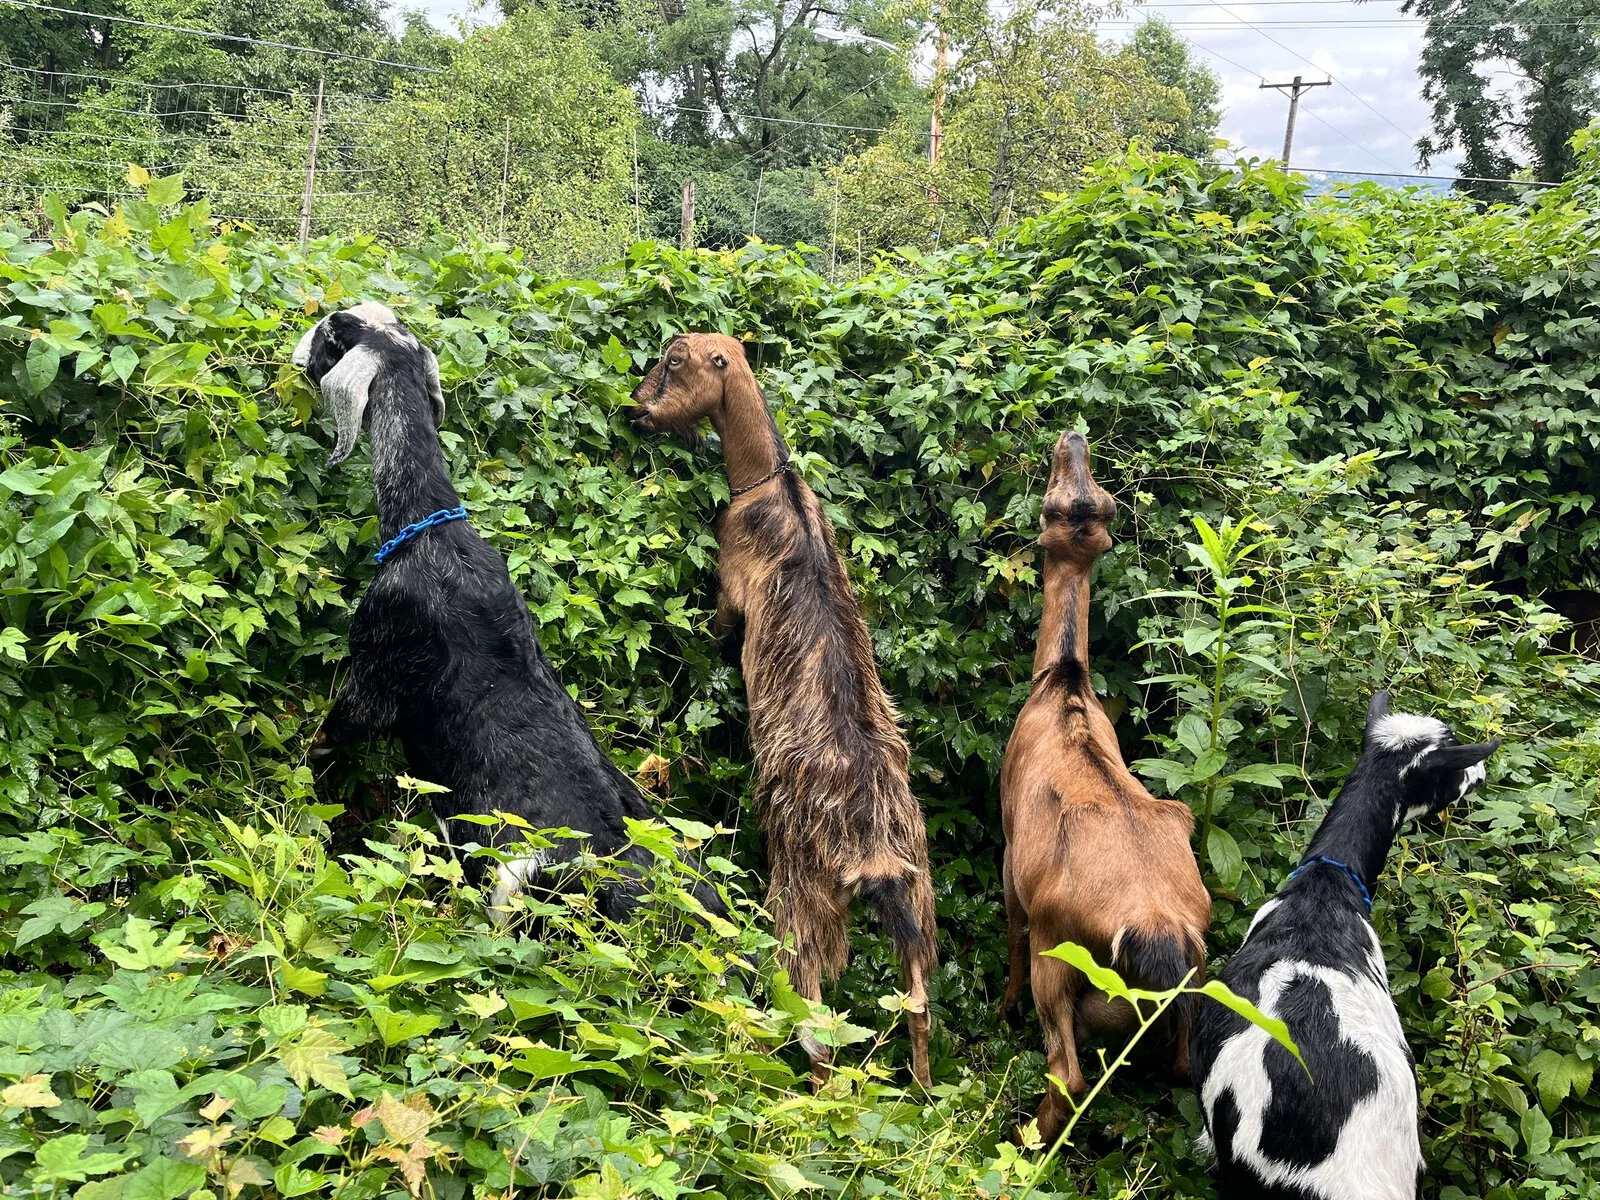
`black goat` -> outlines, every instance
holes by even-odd
[[[292,357],[333,408],[339,435],[330,466],[349,457],[369,412],[373,477],[382,538],[379,569],[351,622],[349,675],[312,746],[317,755],[364,736],[392,734],[401,739],[411,771],[451,790],[436,797],[436,811],[453,845],[481,841],[502,848],[522,840],[524,833],[503,823],[486,828],[452,818],[508,812],[537,829],[568,828],[585,833],[593,850],[642,866],[649,854],[629,843],[624,819],[655,816],[632,782],[603,753],[534,635],[530,611],[510,579],[505,561],[470,527],[448,475],[436,430],[445,412],[436,359],[385,306],[369,302],[327,316],[303,336]],[[578,847],[570,839],[554,848],[499,864],[492,905],[500,909],[547,867],[569,860]],[[600,909],[611,919],[625,919],[637,902],[640,883],[627,877],[599,888]],[[703,906],[720,916],[726,910],[713,888],[702,884],[695,893]],[[484,881],[482,859],[465,860],[469,881]]]
[[[1305,1060],[1305,1070],[1266,1033],[1213,1001],[1203,1001],[1191,1041],[1191,1068],[1217,1158],[1220,1196],[1238,1200],[1414,1200],[1422,1167],[1415,1068],[1389,990],[1381,944],[1369,920],[1371,892],[1394,838],[1404,823],[1442,810],[1485,780],[1484,761],[1501,743],[1458,745],[1447,725],[1431,717],[1389,712],[1387,692],[1378,692],[1369,709],[1362,755],[1312,841],[1306,856],[1275,896],[1256,913],[1242,947],[1221,973],[1222,982],[1286,1024]]]

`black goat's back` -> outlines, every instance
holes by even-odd
[[[451,791],[433,798],[441,818],[510,812],[535,829],[568,828],[587,834],[594,852],[641,861],[644,852],[628,848],[625,818],[648,819],[655,815],[635,785],[607,758],[536,638],[528,606],[511,581],[503,558],[465,521],[434,526],[398,550],[378,571],[353,620],[351,647],[396,697],[393,733],[402,741],[412,772]],[[513,826],[482,827],[459,821],[451,825],[451,841],[505,846],[522,840],[525,831]],[[620,917],[632,908],[632,888],[618,884],[602,893],[603,910]],[[560,862],[576,851],[572,844],[548,852],[547,862]],[[704,888],[700,899],[715,911],[723,910],[713,891]],[[468,860],[469,878],[483,878],[481,860]]]

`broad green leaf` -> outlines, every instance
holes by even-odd
[[[314,1083],[348,1099],[351,1095],[348,1077],[343,1066],[336,1060],[336,1054],[350,1047],[327,1030],[311,1027],[300,1034],[292,1045],[279,1051],[278,1059],[284,1070],[303,1091]]]
[[[1217,825],[1212,825],[1207,833],[1207,856],[1222,888],[1231,891],[1236,888],[1242,875],[1242,855],[1237,842],[1228,831]]]
[[[121,928],[98,939],[104,954],[120,966],[130,970],[161,969],[169,968],[180,961],[198,956],[189,946],[187,935],[180,930],[170,931],[163,939],[158,929],[149,922],[137,917],[131,917]],[[121,945],[111,939],[120,936]]]
[[[25,373],[29,386],[35,395],[42,393],[56,379],[61,359],[61,352],[47,340],[39,337],[30,344],[25,359]]]
[[[123,1200],[175,1200],[203,1184],[205,1180],[205,1172],[201,1163],[181,1162],[162,1157],[155,1159],[130,1177],[122,1193]]]
[[[182,200],[184,193],[184,187],[181,174],[158,178],[150,178],[145,187],[147,201],[153,205],[164,206],[175,204]],[[138,1200],[130,1197],[129,1200]]]

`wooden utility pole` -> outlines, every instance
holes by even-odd
[[[930,123],[929,162],[934,168],[938,165],[942,135],[942,110],[944,98],[947,47],[941,6],[935,6],[934,15],[936,27],[936,59],[934,80],[932,110]]]
[[[1260,85],[1260,89],[1289,90],[1290,99],[1282,157],[1283,164],[1287,168],[1290,164],[1294,132],[1299,100],[1301,93],[1316,87],[1331,86],[1331,80],[1303,82],[1301,75],[1296,75],[1291,83],[1270,83],[1263,81]]]
[[[695,194],[695,186],[692,179],[683,182],[680,227],[680,249],[687,250],[694,248]]]
[[[299,244],[303,246],[309,237],[323,104],[324,81],[319,77],[308,152],[307,169],[301,207],[299,233]]]
[[[506,116],[504,126],[502,175],[500,186],[500,195],[498,237],[503,240],[505,234],[505,214],[509,176],[509,161],[511,120]]]
[[[635,128],[632,135],[633,196],[634,201],[635,233],[636,240],[642,240],[642,228],[640,194],[640,179],[637,146],[637,129]]]

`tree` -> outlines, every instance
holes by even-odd
[[[841,162],[832,176],[840,204],[841,246],[927,245],[994,233],[1000,226],[1046,207],[1048,194],[1070,190],[1085,164],[1124,148],[1135,136],[1168,143],[1186,130],[1198,137],[1198,128],[1182,88],[1162,82],[1132,47],[1112,48],[1096,38],[1092,11],[1075,0],[1025,0],[997,14],[975,6],[952,13],[946,31],[954,64],[948,72],[941,156],[937,165],[929,163],[922,121],[900,120],[882,142]]]
[[[1202,159],[1210,155],[1221,118],[1219,79],[1206,63],[1192,58],[1188,44],[1162,19],[1147,19],[1137,29],[1127,44],[1127,51],[1148,76],[1169,90],[1156,96],[1147,117],[1152,124],[1171,124],[1172,132],[1153,134],[1150,139],[1155,148]]]
[[[1548,183],[1562,180],[1575,166],[1569,139],[1592,120],[1600,108],[1596,79],[1600,64],[1600,0],[1578,0],[1557,6],[1514,0],[1405,0],[1401,10],[1424,19],[1424,44],[1419,66],[1425,99],[1431,102],[1433,133],[1417,142],[1422,165],[1457,147],[1463,152],[1462,174],[1505,179],[1523,170]],[[1507,195],[1503,186],[1479,183],[1464,189],[1488,199]],[[1491,64],[1508,69],[1514,80],[1508,88],[1497,81]]]

